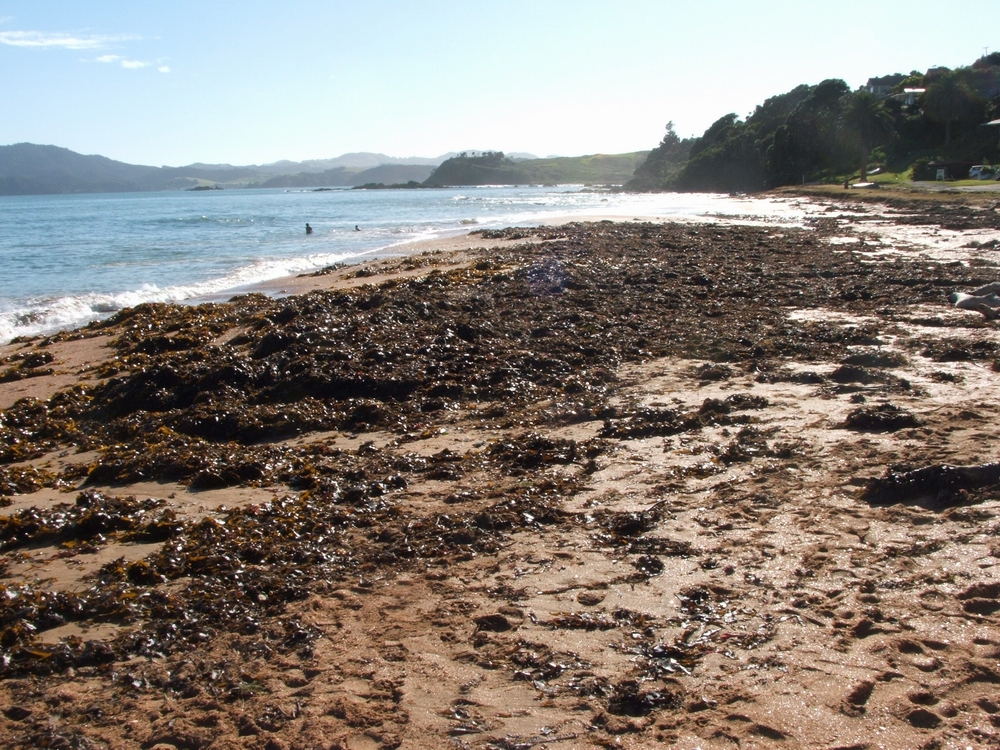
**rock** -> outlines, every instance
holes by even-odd
[[[505,632],[511,630],[513,627],[512,623],[503,615],[498,613],[485,615],[474,618],[477,631],[496,632]]]
[[[601,603],[607,594],[593,591],[582,591],[576,596],[578,603],[585,606],[595,606]]]

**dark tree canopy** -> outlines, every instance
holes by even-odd
[[[671,120],[666,126],[666,132],[660,143],[650,154],[642,165],[637,169],[633,178],[626,187],[632,190],[656,190],[673,180],[678,172],[689,159],[693,139],[681,139],[674,130],[674,124]]]
[[[873,148],[891,139],[893,134],[893,119],[882,101],[868,91],[859,91],[845,95],[839,122],[842,133],[846,141],[857,149],[860,155],[859,180],[866,182],[869,156]]]
[[[652,151],[627,187],[645,190],[666,189],[728,191],[750,191],[810,181],[838,182],[852,177],[857,169],[864,181],[871,163],[899,172],[918,162],[939,160],[976,162],[1000,160],[1000,149],[996,129],[979,127],[986,120],[1000,118],[1000,52],[979,58],[973,65],[956,69],[940,68],[871,78],[892,88],[881,88],[879,96],[863,91],[852,92],[844,81],[830,78],[815,85],[802,85],[767,99],[742,121],[735,112],[724,115],[711,124],[699,138],[680,139],[671,126],[660,145]],[[916,99],[919,89],[926,91]]]
[[[967,83],[958,71],[951,71],[935,78],[928,86],[922,98],[922,108],[927,117],[933,120],[945,123],[945,146],[950,145],[953,122],[964,119],[973,112],[975,95]]]

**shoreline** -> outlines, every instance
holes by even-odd
[[[880,191],[853,191],[848,195],[829,186],[809,186],[801,188],[785,188],[761,194],[728,196],[725,200],[731,205],[742,202],[747,202],[747,219],[753,221],[756,214],[762,211],[767,215],[769,210],[753,204],[759,201],[776,200],[780,202],[806,197],[811,200],[863,202],[881,200],[886,203],[898,203],[887,196],[910,196],[919,201],[922,196],[918,193],[888,189]],[[552,215],[540,221],[527,223],[523,226],[563,223],[575,221],[699,221],[698,217],[672,215],[672,201],[667,201],[658,212],[643,211],[643,207],[637,206],[635,215],[623,215],[619,209],[604,214],[597,206],[583,214]],[[287,281],[297,288],[302,286],[301,280],[294,281],[298,276],[293,274],[260,282],[233,286],[221,291],[210,292],[178,300],[177,304],[194,304],[224,301],[234,295],[258,291],[269,294],[280,294]],[[361,254],[349,262],[366,262],[366,255],[376,259],[395,257],[402,253],[448,246],[459,248],[476,244],[460,238],[467,237],[466,229],[455,235],[384,246]],[[24,333],[11,329],[12,336],[47,334],[86,324],[82,319],[78,324],[64,323],[36,332]],[[952,201],[970,202],[977,199],[969,193],[946,196],[939,192],[926,194],[941,202]],[[736,218],[723,208],[705,215],[713,220],[730,221]],[[31,312],[32,317],[36,314],[66,316],[70,311],[53,308],[47,312],[39,311]],[[763,220],[781,223],[787,220],[779,211]],[[75,307],[82,301],[67,297],[63,302],[72,302]],[[83,306],[97,304],[92,301],[82,300]],[[686,194],[667,194],[673,196],[682,196]],[[102,320],[107,314],[97,317]]]
[[[906,470],[989,465],[995,456],[1000,330],[980,315],[950,306],[947,295],[998,274],[996,211],[923,205],[887,215],[844,204],[810,214],[808,228],[719,223],[588,223],[503,230],[302,280],[289,296],[244,295],[224,304],[141,306],[90,328],[0,349],[1,371],[25,376],[0,385],[0,503],[0,620],[3,624],[0,730],[15,747],[39,746],[51,736],[108,747],[440,747],[459,737],[469,747],[536,745],[627,748],[747,746],[784,739],[802,747],[973,745],[995,742],[1000,648],[1000,486]],[[910,239],[885,244],[890,228]]]
[[[859,203],[886,203],[901,206],[930,203],[993,204],[1000,198],[1000,184],[982,192],[966,192],[912,188],[887,188],[883,190],[844,190],[838,186],[782,187],[750,197],[779,199],[806,198],[826,204]],[[344,264],[338,267],[359,269],[379,265],[391,265],[401,257],[431,253],[461,253],[475,249],[503,247],[504,242],[495,240],[485,241],[476,238],[476,228],[454,236],[409,241],[376,249],[377,257]],[[324,288],[320,277],[325,273],[321,271],[291,275],[233,288],[222,293],[185,300],[178,304],[197,304],[220,301],[242,294],[259,292],[280,297]],[[573,223],[611,221],[617,223],[649,222],[656,223],[680,221],[684,222],[717,221],[719,217],[678,217],[658,215],[641,215],[626,219],[614,214],[593,213],[584,215],[568,215],[552,217],[532,226],[543,227]]]
[[[476,228],[452,237],[417,240],[380,248],[373,252],[394,251],[383,256],[334,266],[314,272],[292,275],[231,289],[223,293],[171,303],[146,303],[156,305],[195,307],[206,304],[218,304],[249,294],[263,294],[276,299],[323,290],[344,290],[394,279],[420,276],[431,270],[454,270],[469,264],[478,251],[499,249],[532,240],[529,230],[566,225],[577,222],[650,223],[659,224],[676,222],[678,217],[638,216],[628,220],[606,214],[589,214],[583,218],[571,215],[554,217],[533,227],[521,227],[522,239],[483,239]],[[908,206],[919,211],[936,205],[981,206],[996,212],[997,204],[982,194],[954,193],[944,197],[940,191],[900,190],[843,190],[837,186],[782,187],[760,195],[781,200],[808,199],[829,210],[854,204],[882,204],[905,210]],[[10,406],[16,398],[48,393],[73,382],[72,368],[81,368],[81,373],[96,367],[105,359],[112,356],[105,337],[100,337],[101,345],[95,348],[79,342],[70,346],[62,370],[55,371],[50,384],[37,388],[38,379],[13,377],[6,382],[0,381],[0,409]],[[31,336],[24,342],[0,344],[0,362],[5,361],[20,350],[34,347],[40,341],[77,339],[89,329],[99,328],[104,320]],[[701,218],[710,223],[726,223],[715,216]],[[681,218],[680,223],[699,223],[699,219]],[[740,217],[729,217],[739,224]]]
[[[368,274],[384,266],[394,276],[401,274],[412,275],[420,273],[421,265],[429,260],[449,266],[459,265],[469,260],[468,252],[478,250],[490,250],[507,247],[523,240],[485,239],[479,235],[480,229],[473,228],[461,234],[449,237],[415,240],[377,249],[378,256],[336,266],[330,271],[336,279],[339,271],[366,280],[364,283],[376,283],[384,278],[380,273]],[[323,277],[328,275],[326,268],[316,272],[291,275],[232,289],[222,296],[230,297],[242,294],[258,292],[279,297],[304,293],[326,287]],[[525,227],[516,226],[525,229],[559,226],[576,222],[589,223],[608,221],[619,223],[650,222],[659,223],[671,219],[655,216],[641,216],[626,220],[607,214],[587,214],[579,216],[570,215],[551,217],[545,221]],[[421,263],[401,272],[398,267],[410,265],[407,260],[422,255]],[[191,301],[195,304],[201,302],[198,298]],[[446,260],[441,255],[454,257]]]
[[[475,239],[476,227],[471,226],[453,234],[391,244],[371,249],[333,267],[361,266],[426,252],[446,252],[466,250],[476,247],[491,247],[498,244]],[[258,292],[270,295],[282,296],[321,287],[323,284],[312,284],[303,280],[321,274],[325,269],[290,274],[247,284],[239,284],[222,289],[177,300],[165,301],[161,304],[193,305],[223,302],[234,296]],[[579,214],[554,215],[537,222],[525,222],[514,226],[548,226],[574,222],[618,221],[631,222],[639,221],[696,220],[691,218],[642,215],[624,218],[618,214],[595,212]],[[44,337],[88,325],[88,321],[82,320],[73,324],[66,323],[36,332],[15,334],[13,338],[23,338]],[[98,315],[93,321],[104,320],[114,315],[118,309]],[[148,300],[134,305],[151,303],[160,304],[159,300]],[[73,295],[57,299],[76,299]]]

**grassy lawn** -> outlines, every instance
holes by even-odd
[[[908,169],[901,172],[884,172],[874,175],[869,175],[869,181],[887,186],[894,185],[901,185],[913,182],[911,170]],[[961,179],[963,180],[949,180],[944,183],[937,184],[946,184],[950,187],[969,187],[986,185],[995,182],[994,180]],[[926,181],[929,183],[933,183],[937,181]]]
[[[905,171],[896,173],[890,172],[883,172],[869,177],[869,181],[882,184],[897,184],[911,181],[911,174],[909,169]]]
[[[979,186],[989,184],[996,181],[994,180],[963,179],[965,180],[961,180],[949,181],[949,184],[958,187]]]

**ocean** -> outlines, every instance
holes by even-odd
[[[231,296],[256,284],[286,276],[393,254],[392,247],[412,241],[461,234],[476,228],[535,225],[563,217],[653,218],[705,218],[796,223],[802,214],[791,202],[700,194],[629,194],[590,190],[576,185],[551,187],[476,187],[414,190],[280,189],[0,197],[0,342],[77,326],[144,302],[185,302]],[[307,236],[306,222],[315,230]]]

